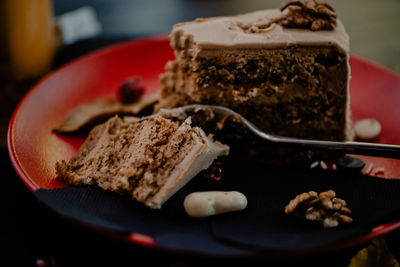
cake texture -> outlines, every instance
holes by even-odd
[[[297,1],[291,1],[280,9],[265,10],[229,17],[218,17],[202,19],[175,25],[170,35],[170,42],[175,54],[176,60],[166,63],[166,71],[160,79],[162,85],[161,100],[156,106],[156,110],[198,103],[227,106],[241,114],[263,130],[277,135],[330,140],[349,140],[353,139],[350,116],[349,81],[350,74],[349,57],[349,38],[342,23],[338,20],[332,7],[327,4],[309,0],[304,3]]]
[[[126,194],[154,209],[161,208],[162,204],[202,170],[207,168],[218,156],[228,155],[230,147],[213,140],[211,136],[207,136],[200,128],[191,126],[190,117],[183,121],[173,121],[158,114],[148,119],[140,121],[127,117],[123,118],[115,117],[110,119],[105,123],[94,127],[85,142],[74,157],[68,161],[63,161],[56,164],[57,175],[60,179],[71,185],[97,185],[104,189]]]

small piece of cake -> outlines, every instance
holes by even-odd
[[[166,73],[161,76],[162,91],[161,99],[155,109],[168,108],[197,103],[228,106],[247,118],[260,128],[270,133],[285,136],[331,140],[352,140],[353,134],[350,126],[349,85],[350,68],[349,63],[349,38],[342,23],[338,20],[332,7],[325,3],[318,3],[313,0],[304,2],[292,1],[279,9],[266,10],[230,17],[220,17],[201,19],[175,25],[169,37],[177,59],[166,64]]]
[[[111,118],[106,123],[96,126],[90,133],[87,139],[73,158],[56,164],[57,175],[60,179],[71,185],[91,185],[95,184],[104,189],[126,194],[152,208],[161,208],[163,203],[203,169],[207,168],[218,156],[228,155],[229,151],[228,146],[212,140],[212,136],[206,136],[202,129],[190,125],[190,117],[183,122],[173,121],[160,115],[156,115],[146,120],[140,121],[126,117],[122,119],[118,117]]]

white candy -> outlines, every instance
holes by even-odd
[[[242,193],[235,191],[209,191],[205,192],[198,192],[192,193],[187,196],[184,201],[184,206],[185,210],[189,216],[196,217],[205,217],[218,214],[235,211],[239,211],[245,209],[247,205],[247,198]]]
[[[368,118],[357,121],[354,126],[355,133],[358,138],[364,140],[370,140],[375,138],[378,137],[381,132],[381,125],[376,119],[372,118]]]

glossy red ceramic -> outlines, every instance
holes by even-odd
[[[52,129],[62,122],[68,113],[77,106],[99,97],[117,97],[116,93],[121,81],[130,76],[135,75],[140,76],[143,80],[148,94],[160,89],[158,78],[164,71],[165,62],[174,58],[173,53],[166,38],[153,38],[151,39],[133,40],[106,48],[87,55],[78,59],[51,73],[36,85],[22,100],[13,115],[9,126],[8,139],[9,152],[12,163],[18,174],[30,190],[34,191],[40,188],[48,189],[65,187],[65,184],[55,179],[55,163],[60,160],[70,158],[83,142],[82,138],[63,136],[53,133]],[[400,144],[400,76],[381,66],[356,56],[352,55],[351,60],[351,92],[352,116],[354,121],[362,118],[373,117],[380,121],[383,127],[382,133],[376,142],[395,144]],[[371,162],[374,167],[371,172],[373,176],[376,168],[383,167],[385,172],[377,175],[387,178],[400,178],[400,160],[367,157],[363,157],[368,167]],[[372,229],[369,235],[350,240],[337,246],[347,246],[359,243],[389,232],[400,227],[400,222],[391,222]],[[134,233],[127,238],[131,241],[145,245],[156,246],[150,237]]]

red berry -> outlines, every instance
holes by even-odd
[[[223,173],[224,171],[222,163],[219,161],[214,161],[214,163],[204,172],[203,177],[212,181],[220,181],[223,177]]]
[[[120,101],[124,104],[130,104],[135,102],[138,101],[143,94],[145,89],[143,83],[140,78],[136,77],[132,77],[127,79],[121,84],[121,85],[119,89],[118,96]]]

